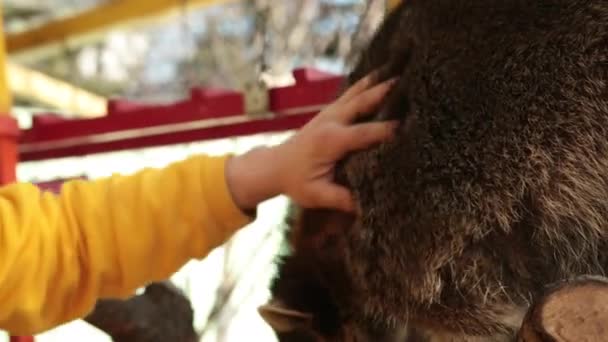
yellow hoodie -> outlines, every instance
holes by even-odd
[[[0,189],[0,328],[19,335],[35,334],[85,315],[91,310],[99,297],[126,297],[148,282],[165,279],[193,258],[202,258],[226,240],[239,228],[250,222],[251,218],[247,216],[234,204],[226,183],[224,172],[226,157],[211,157],[199,156],[159,169],[146,169],[132,176],[116,176],[91,182],[77,180],[65,183],[59,196],[42,192],[32,184],[15,184]]]

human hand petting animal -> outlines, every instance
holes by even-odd
[[[375,109],[393,85],[395,80],[389,80],[376,85],[373,75],[369,75],[353,85],[339,98],[327,107],[297,133],[281,145],[255,149],[243,155],[235,157],[228,161],[226,169],[226,176],[229,188],[238,206],[244,209],[250,209],[265,200],[280,194],[287,195],[300,206],[333,208],[349,212],[355,209],[350,191],[333,182],[333,172],[336,162],[350,152],[366,148],[391,138],[396,126],[396,122],[377,122],[354,124],[352,123],[364,113],[370,113]]]

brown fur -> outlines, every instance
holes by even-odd
[[[390,15],[361,57],[349,79],[351,84],[373,70],[381,68],[381,78],[401,77],[374,119],[398,118],[403,122],[396,140],[379,147],[354,154],[337,167],[337,180],[352,188],[361,210],[359,218],[325,210],[304,210],[293,229],[292,252],[282,260],[277,279],[272,286],[273,298],[289,309],[309,314],[312,319],[298,328],[302,331],[314,331],[318,340],[337,341],[395,340],[401,329],[410,326],[431,341],[496,341],[511,338],[528,303],[549,283],[581,274],[604,274],[606,270],[608,217],[608,2],[602,0],[407,0]]]

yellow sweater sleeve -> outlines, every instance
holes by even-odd
[[[148,282],[165,279],[191,259],[204,257],[211,250],[224,242],[239,228],[251,221],[233,202],[225,181],[224,170],[226,157],[212,157],[198,156],[176,163],[162,169],[146,169],[132,176],[115,176],[95,181],[70,181],[65,184],[60,195],[41,192],[32,184],[15,184],[0,189],[0,328],[21,335],[34,334],[88,314],[99,297],[126,297]]]

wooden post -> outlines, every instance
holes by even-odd
[[[525,318],[517,338],[517,342],[567,342],[590,341],[608,341],[608,279],[602,277],[584,276],[572,280],[558,283],[548,288],[547,292],[533,304]]]

